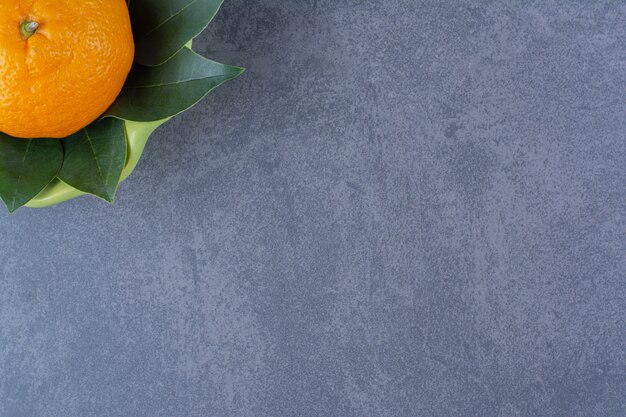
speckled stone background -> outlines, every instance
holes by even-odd
[[[70,417],[365,416],[513,417],[517,416],[622,417],[626,415],[625,311],[626,183],[626,2],[596,1],[226,0],[222,13],[196,43],[197,50],[216,59],[248,67],[249,72],[155,134],[135,175],[121,187],[115,206],[87,197],[51,209],[0,215],[0,417]]]

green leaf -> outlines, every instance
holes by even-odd
[[[19,139],[0,133],[0,197],[11,213],[31,200],[53,180],[61,167],[63,160],[63,149],[61,143],[58,139]]]
[[[135,65],[121,93],[105,115],[122,119],[143,122],[155,121],[176,115],[188,109],[198,102],[212,90],[223,83],[240,75],[245,70],[241,68],[224,65],[204,58],[185,47],[177,53],[172,59],[157,67],[150,67],[139,65]]]
[[[135,61],[140,64],[151,66],[160,65],[175,55],[189,41],[199,35],[215,16],[224,0],[130,0],[129,7],[135,40],[136,52]]]
[[[126,159],[127,150],[125,129],[123,121],[109,118],[95,122],[73,135],[62,140],[65,151],[65,158],[58,176],[62,181],[83,192],[95,195],[109,202],[113,202],[119,183]]]

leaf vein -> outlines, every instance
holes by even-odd
[[[88,130],[84,129],[85,134],[89,145],[92,152],[94,161],[96,165],[100,178],[105,189],[106,189],[106,180],[104,175],[103,174],[102,169],[98,160],[97,153],[93,145],[91,136],[89,134]],[[108,193],[107,191],[107,195],[108,197]]]
[[[174,18],[184,12],[184,11],[199,1],[197,0],[193,0],[185,6],[175,13],[171,15],[166,19],[144,35],[141,37],[145,38],[166,24]]]
[[[230,77],[230,75],[225,74],[221,75],[207,77],[195,78],[186,80],[160,84],[155,84],[135,86],[126,86],[125,89],[133,89],[152,88],[156,88],[176,85],[181,84],[185,84],[190,82],[204,80],[202,81],[207,81],[215,79],[218,79],[226,77]]]

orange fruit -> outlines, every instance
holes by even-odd
[[[134,56],[134,46],[129,15],[126,0],[0,0],[0,131],[12,136],[24,138],[62,138],[74,133],[91,123],[106,111],[119,94],[131,68]]]

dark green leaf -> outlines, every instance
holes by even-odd
[[[223,0],[133,0],[129,2],[129,7],[135,40],[136,50],[135,61],[141,64],[152,66],[160,65],[176,54],[185,44],[202,32],[218,12]]]
[[[225,82],[236,77],[242,73],[244,69],[225,65],[204,58],[185,47],[177,53],[172,59],[157,67],[150,67],[139,65],[135,65],[120,95],[105,115],[126,120],[145,122],[159,120],[179,114],[194,105],[213,89]]]
[[[9,211],[13,212],[31,200],[53,180],[61,167],[63,160],[63,149],[61,143],[58,139],[19,139],[0,133],[0,197],[6,205]]]
[[[127,148],[124,121],[108,118],[93,123],[75,134],[63,139],[63,145],[65,149],[65,158],[58,176],[62,181],[83,192],[95,195],[109,202],[113,202],[120,178],[126,159]]]

